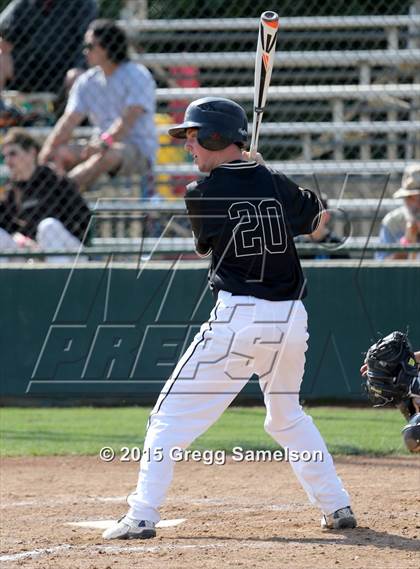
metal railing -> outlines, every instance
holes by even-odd
[[[348,67],[366,65],[370,67],[376,66],[391,67],[405,65],[420,66],[420,49],[407,49],[393,50],[374,50],[290,51],[286,52],[282,51],[277,52],[275,64],[276,69],[291,68],[332,67]],[[179,65],[196,66],[203,68],[227,68],[231,66],[238,68],[255,68],[255,52],[203,52],[183,53],[167,53],[135,54],[134,59],[153,69],[155,66],[168,67]]]
[[[145,238],[129,244],[113,241],[94,241],[94,243],[105,243],[101,245],[95,245],[81,248],[80,250],[66,251],[65,255],[72,258],[83,257],[80,262],[87,262],[91,259],[101,261],[100,257],[118,257],[131,258],[132,262],[143,261],[149,262],[162,259],[162,256],[185,254],[190,256],[195,254],[193,240],[188,238],[168,239]],[[365,239],[363,243],[350,242],[342,245],[338,248],[334,249],[320,245],[301,243],[296,244],[297,253],[310,255],[325,254],[332,258],[346,254],[352,254],[352,261],[362,256],[370,259],[375,252],[398,253],[420,253],[420,243],[406,246],[397,245],[385,245],[374,242]],[[63,250],[33,251],[23,249],[16,252],[0,251],[0,258],[9,257],[16,259],[27,259],[42,260],[46,257],[58,257],[63,255]],[[200,261],[198,257],[193,256],[183,260]],[[208,264],[208,258],[201,261]],[[1,268],[6,267],[2,264]]]
[[[270,86],[269,95],[269,101],[320,100],[349,99],[362,100],[379,100],[389,97],[413,98],[420,97],[420,83],[418,84],[386,84],[364,85],[302,85],[280,86]],[[253,97],[253,86],[225,87],[181,88],[167,88],[157,89],[156,94],[158,101],[166,101],[182,99],[189,100],[209,96],[221,96],[233,98],[238,101],[251,101]]]
[[[402,28],[414,26],[420,26],[420,15],[384,15],[354,16],[322,16],[300,17],[280,17],[280,30],[317,30],[340,29],[361,29],[380,28],[387,29]],[[209,31],[218,32],[226,30],[254,30],[258,28],[259,22],[258,18],[221,18],[169,19],[148,19],[140,20],[135,18],[128,20],[119,20],[120,25],[130,32],[148,32],[163,31],[167,32],[178,31]]]

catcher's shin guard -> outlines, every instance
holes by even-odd
[[[402,434],[404,442],[407,448],[411,452],[420,452],[420,413],[415,413],[411,418],[406,426],[402,430]]]
[[[416,410],[413,403],[413,399],[412,398],[408,398],[398,403],[397,407],[403,415],[408,422],[412,416],[416,414]]]

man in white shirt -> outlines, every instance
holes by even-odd
[[[65,112],[45,142],[39,157],[41,163],[54,162],[59,171],[68,171],[68,176],[82,188],[88,186],[104,173],[127,175],[135,173],[144,174],[153,167],[158,143],[154,121],[155,105],[155,83],[151,74],[143,65],[135,64],[128,59],[128,43],[125,33],[112,20],[95,20],[89,27],[85,35],[85,52],[90,68],[78,78],[71,90]],[[90,122],[98,131],[98,135],[85,144],[68,144],[74,128],[80,124],[86,116]]]

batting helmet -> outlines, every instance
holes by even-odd
[[[402,430],[403,439],[405,444],[407,448],[410,452],[420,452],[420,413],[415,413],[417,414],[413,415],[408,423]]]
[[[189,128],[198,128],[197,138],[200,145],[208,150],[215,151],[226,149],[231,144],[236,144],[241,147],[246,143],[248,124],[246,114],[243,108],[235,102],[228,99],[215,97],[205,97],[191,103],[186,110],[183,123],[179,125],[172,127],[168,130],[169,134],[175,138],[186,139],[186,130]]]

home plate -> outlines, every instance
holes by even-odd
[[[92,521],[72,522],[67,522],[66,525],[76,526],[81,527],[95,529],[100,529],[104,530],[110,528],[117,520],[90,520]],[[187,520],[182,518],[180,519],[176,519],[162,520],[156,524],[157,529],[158,528],[173,527],[179,525]]]

